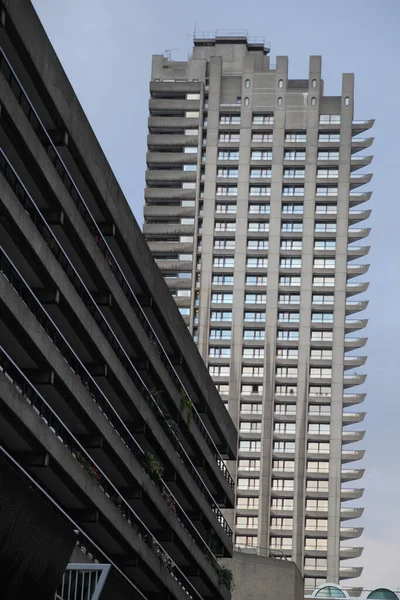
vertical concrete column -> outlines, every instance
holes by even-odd
[[[340,549],[341,472],[342,442],[343,391],[344,359],[345,316],[346,302],[349,201],[351,145],[353,112],[354,80],[353,74],[344,74],[342,80],[339,170],[336,251],[333,338],[330,443],[329,483],[328,528],[328,558],[327,579],[335,584],[339,582],[340,563],[339,559]],[[348,96],[350,105],[345,106],[345,100]]]
[[[288,57],[277,57],[276,69],[274,113],[273,146],[270,209],[270,221],[268,267],[268,278],[266,316],[263,413],[261,447],[261,469],[260,478],[258,544],[261,548],[265,548],[268,556],[269,548],[271,477],[274,409],[276,357],[277,317],[279,274],[282,189],[282,171],[285,129],[286,93],[288,70]],[[283,80],[283,88],[278,87],[279,80]],[[278,104],[278,98],[282,98],[282,103]]]

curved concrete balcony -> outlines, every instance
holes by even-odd
[[[199,128],[199,117],[193,117],[189,118],[185,117],[175,117],[169,116],[165,117],[161,116],[158,117],[154,116],[150,116],[148,119],[148,128],[151,134],[161,132],[169,133],[173,133],[177,130]]]
[[[354,246],[350,245],[348,248],[347,259],[348,261],[365,256],[369,253],[370,249],[370,246]]]
[[[362,478],[365,472],[365,469],[343,469],[341,472],[341,481],[344,482],[352,481],[357,480]]]
[[[176,278],[172,278],[170,279],[166,279],[166,283],[168,287],[170,290],[181,289],[187,289],[185,290],[191,289],[192,285],[192,280],[191,278],[185,279]],[[177,301],[184,298],[180,298],[176,297],[176,301],[178,305]],[[190,298],[185,298],[185,300],[190,300]]]
[[[196,182],[197,172],[193,171],[185,171],[178,169],[147,169],[145,175],[146,181],[147,183],[160,182]]]
[[[149,167],[155,166],[166,167],[166,169],[169,165],[184,164],[197,164],[198,155],[196,153],[170,152],[165,151],[161,152],[147,152],[146,157],[146,162]]]
[[[342,527],[344,528],[340,528],[340,538],[341,540],[348,539],[354,539],[361,536],[363,532],[364,528],[362,527]]]
[[[343,425],[347,425],[361,422],[364,420],[366,413],[364,412],[344,412],[343,415],[343,419],[342,421]]]
[[[362,497],[364,492],[364,488],[343,488],[342,487],[340,496],[342,502],[345,501],[353,500],[358,499]]]
[[[349,318],[345,320],[345,328],[346,332],[351,331],[355,331],[360,330],[366,327],[368,323],[368,319],[353,319]]]
[[[340,560],[350,559],[357,558],[361,556],[364,548],[362,547],[341,547],[340,550]]]
[[[362,366],[366,363],[367,357],[365,356],[345,356],[344,359],[344,368],[345,370],[353,368]]]
[[[366,393],[347,393],[347,392],[343,394],[343,402],[344,406],[350,406],[358,404],[363,403],[366,397]]]
[[[184,260],[180,261],[178,259],[170,260],[157,260],[156,258],[156,263],[158,267],[162,273],[172,271],[191,271],[193,265],[192,261],[188,261]]]
[[[360,441],[364,438],[365,434],[365,431],[342,431],[342,444],[354,443]]]
[[[374,140],[374,137],[370,137],[368,138],[353,138],[351,142],[351,152],[352,154],[357,152],[360,150],[367,148],[371,146]]]
[[[369,282],[349,282],[348,280],[346,288],[346,296],[348,297],[359,294],[364,292],[368,289],[369,285]]]
[[[368,272],[370,265],[368,264],[360,264],[352,265],[348,264],[347,267],[347,277],[348,279],[356,277],[360,275],[362,275]]]
[[[191,100],[171,98],[151,98],[149,102],[149,109],[152,116],[156,116],[161,113],[168,112],[175,113],[178,111],[186,112],[184,111],[194,111],[199,110],[200,104],[200,100]]]
[[[370,182],[374,174],[370,173],[357,173],[351,172],[350,175],[350,190],[352,190],[356,188],[366,184]]]
[[[340,519],[343,520],[349,520],[359,518],[363,515],[364,511],[364,508],[341,508],[340,515]]]
[[[372,194],[372,192],[371,191],[367,192],[359,191],[358,192],[350,191],[349,200],[349,204],[350,208],[354,207],[367,201],[371,198]]]
[[[359,566],[355,567],[353,566],[351,567],[340,567],[339,576],[340,580],[343,580],[347,579],[360,577],[363,571],[363,567]]]
[[[152,200],[157,200],[156,205],[163,201],[168,203],[170,199],[174,199],[181,200],[186,199],[191,200],[195,200],[196,194],[195,189],[171,188],[165,187],[167,188],[146,188],[144,193],[145,199],[150,205]]]
[[[367,342],[368,338],[366,337],[361,338],[355,337],[345,337],[344,348],[345,348],[345,352],[354,349],[358,349],[365,346]],[[346,358],[345,356],[345,360],[346,362]]]
[[[353,171],[366,166],[370,164],[371,163],[373,159],[373,155],[361,156],[353,155],[351,158],[351,171]]]
[[[349,227],[348,232],[348,243],[349,243],[363,239],[369,236],[371,229],[372,228],[355,228]]]
[[[193,235],[194,231],[194,225],[185,225],[166,223],[145,223],[143,226],[143,233],[145,236],[148,235],[154,237],[159,237],[164,240],[167,235],[175,235],[179,236],[188,235]]]
[[[341,460],[342,464],[353,462],[361,460],[364,456],[365,454],[365,450],[342,450],[342,458]]]
[[[193,253],[193,243],[166,242],[164,241],[150,241],[147,239],[148,244],[150,249],[154,255],[154,257],[157,261],[157,254],[165,255],[167,253]]]
[[[372,211],[371,209],[365,210],[355,210],[351,209],[348,214],[349,222],[350,225],[352,225],[367,219],[370,217]]]
[[[352,129],[353,135],[356,135],[363,132],[368,130],[368,129],[372,128],[375,122],[375,119],[370,119],[366,120],[353,120],[352,125]]]
[[[152,134],[147,135],[147,144],[149,151],[159,150],[164,151],[168,148],[182,148],[186,146],[197,147],[199,138],[198,135],[192,135],[176,134],[172,135]]]
[[[358,301],[354,300],[347,300],[345,309],[346,311],[346,315],[353,314],[363,311],[368,307],[369,301],[367,300]]]
[[[166,221],[171,218],[188,217],[195,217],[195,207],[191,207],[173,206],[164,204],[160,206],[156,205],[146,206],[144,208],[144,219],[161,219],[165,217]]]

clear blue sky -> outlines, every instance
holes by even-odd
[[[326,95],[340,95],[341,72],[355,72],[355,119],[376,118],[372,151],[376,158],[367,170],[374,172],[374,178],[366,188],[374,191],[370,206],[373,210],[369,224],[374,229],[367,242],[373,244],[370,254],[371,268],[367,278],[372,282],[366,297],[370,300],[367,354],[369,358],[366,366],[358,370],[369,374],[364,390],[368,392],[368,400],[359,409],[369,412],[362,428],[367,428],[367,436],[359,446],[368,450],[362,466],[368,470],[361,484],[367,488],[364,497],[355,504],[367,507],[362,522],[365,532],[361,540],[354,540],[354,545],[365,545],[364,555],[357,562],[365,567],[360,581],[368,588],[379,586],[400,587],[400,313],[397,309],[400,295],[400,257],[398,240],[400,236],[400,195],[397,181],[400,176],[400,70],[400,0],[337,0],[331,3],[320,0],[283,0],[279,2],[203,0],[199,1],[175,0],[146,2],[135,0],[32,0],[36,9],[138,221],[142,222],[147,120],[148,89],[152,54],[162,54],[166,49],[177,48],[171,55],[176,59],[186,59],[191,47],[191,35],[197,23],[197,30],[231,29],[246,28],[250,35],[264,35],[271,43],[271,62],[276,55],[289,55],[289,78],[308,78],[308,55],[321,55]]]

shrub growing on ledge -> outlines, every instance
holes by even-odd
[[[191,401],[182,387],[180,390],[180,408],[182,415],[183,420],[184,418],[184,413],[186,413],[186,421],[189,428],[192,418],[192,413],[193,409]]]
[[[145,452],[145,460],[144,464],[145,468],[149,475],[153,480],[154,482],[159,483],[163,476],[164,469],[162,465],[151,452]]]
[[[233,591],[234,587],[233,573],[232,572],[229,568],[225,567],[221,567],[221,568],[218,573],[219,582],[220,584],[224,584],[228,589],[231,593]]]

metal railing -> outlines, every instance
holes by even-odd
[[[142,450],[126,428],[114,409],[91,377],[88,371],[47,312],[40,303],[0,245],[0,272],[3,273],[31,311],[73,371],[87,388],[106,416],[110,421],[116,423],[116,429],[123,439],[128,442],[128,447],[137,457],[141,457]],[[230,538],[233,534],[222,513],[194,465],[180,442],[171,425],[166,419],[150,391],[132,365],[130,377],[141,395],[151,409],[162,428],[169,438],[174,448],[203,494],[218,522]],[[89,294],[80,281],[78,275],[65,256],[60,246],[56,244],[52,248],[53,252],[58,249],[64,260],[64,266],[71,268],[65,269],[70,280],[77,281],[82,288]],[[102,313],[98,312],[103,319]],[[106,333],[103,326],[102,331]]]
[[[100,250],[136,315],[145,333],[157,350],[159,357],[175,385],[178,389],[183,390],[192,405],[193,419],[196,423],[207,444],[212,451],[218,466],[232,489],[234,488],[234,482],[215,444],[203,422],[191,398],[148,319],[112,251],[101,232],[97,224],[52,140],[40,119],[29,98],[2,49],[0,47],[0,68],[9,84],[11,89],[29,121],[32,127],[47,153],[55,169],[80,213],[91,234],[94,238]]]
[[[26,399],[44,423],[84,469],[89,473],[103,492],[114,504],[127,522],[158,557],[161,563],[171,575],[191,598],[203,599],[180,569],[125,499],[100,467],[87,452],[46,401],[34,387],[5,352],[1,349],[1,370],[6,374],[8,379]]]
[[[54,597],[54,600],[100,600],[101,594],[111,566],[110,564],[87,564],[77,563],[79,564],[69,563],[64,572]]]

